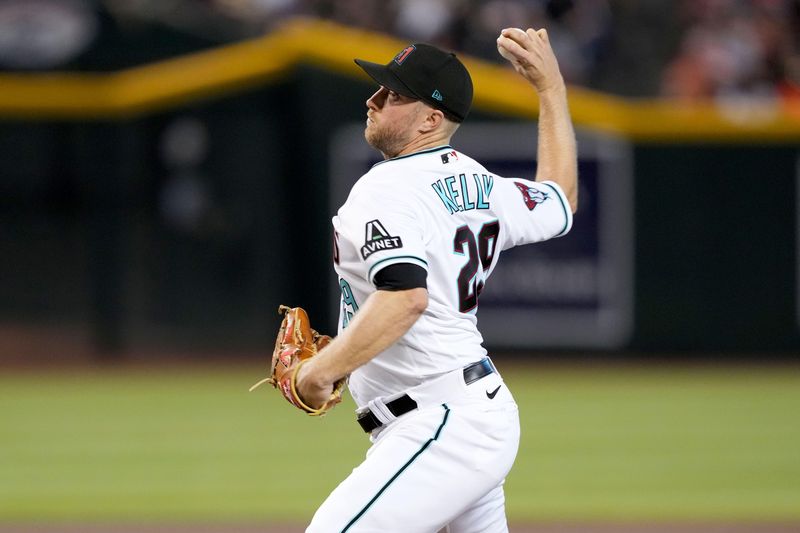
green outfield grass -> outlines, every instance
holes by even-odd
[[[364,456],[369,441],[354,424],[350,399],[323,420],[302,416],[267,387],[248,394],[247,387],[261,375],[260,365],[193,368],[76,369],[62,372],[2,371],[0,378],[0,522],[35,522],[305,521],[329,492]],[[508,511],[511,521],[800,521],[800,367],[611,367],[575,368],[499,364],[520,405],[523,428],[521,450],[507,484]]]

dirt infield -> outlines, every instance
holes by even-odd
[[[725,524],[585,524],[546,524],[532,525],[512,524],[508,530],[512,533],[800,533],[800,524],[751,524],[745,525]],[[213,526],[184,524],[138,526],[134,525],[110,525],[46,525],[28,526],[0,525],[0,533],[302,533],[305,527],[286,525],[217,525]]]

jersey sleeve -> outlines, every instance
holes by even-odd
[[[559,185],[551,181],[536,182],[519,178],[496,178],[496,194],[500,195],[505,220],[506,234],[502,246],[504,250],[515,246],[542,241],[565,235],[571,230],[573,217],[567,198]]]
[[[346,220],[347,230],[358,251],[359,257],[364,263],[365,279],[374,286],[376,274],[385,267],[402,263],[408,263],[419,266],[427,272],[428,264],[425,247],[425,237],[422,216],[414,206],[414,198],[391,195],[388,191],[373,192],[369,194],[359,194],[348,210]]]

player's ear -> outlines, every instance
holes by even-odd
[[[436,130],[441,125],[444,120],[444,116],[443,112],[437,109],[431,107],[427,107],[426,112],[425,119],[420,128],[423,133],[427,133]]]

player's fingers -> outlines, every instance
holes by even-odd
[[[505,28],[501,30],[501,34],[508,37],[517,37],[521,39],[525,39],[527,37],[527,33],[523,30],[519,28]]]
[[[529,38],[528,34],[524,31],[518,28],[506,28],[501,31],[501,35],[518,43],[521,47],[525,48]]]
[[[515,59],[520,60],[524,58],[527,51],[515,41],[502,35],[497,39],[497,46],[502,48],[514,57]]]
[[[538,30],[531,28],[525,31],[528,38],[529,38],[529,42],[532,46],[536,48],[540,48],[543,46],[549,46],[549,37],[545,28]]]

